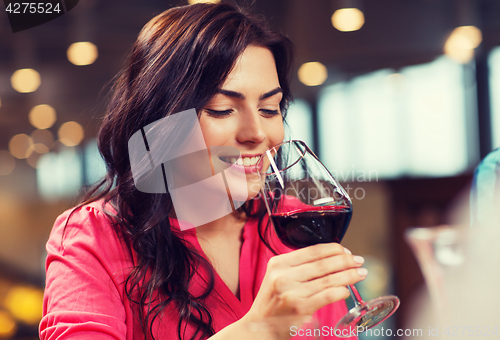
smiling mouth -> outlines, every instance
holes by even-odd
[[[247,157],[237,157],[239,158],[233,157],[221,157],[223,156],[219,157],[220,160],[226,163],[233,164],[246,167],[255,165],[260,157],[261,156]]]

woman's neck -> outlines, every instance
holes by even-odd
[[[246,213],[238,211],[234,211],[234,212],[221,218],[197,227],[196,228],[196,232],[199,237],[203,237],[204,239],[219,238],[229,238],[240,237],[247,218]]]

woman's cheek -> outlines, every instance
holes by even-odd
[[[230,128],[227,123],[222,120],[224,119],[215,119],[208,117],[200,120],[200,124],[201,128],[207,147],[214,146],[223,145],[223,141],[225,141]]]

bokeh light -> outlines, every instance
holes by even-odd
[[[10,289],[7,294],[4,301],[4,305],[9,312],[17,319],[22,321],[30,325],[36,325],[40,321],[42,316],[43,292],[39,289],[33,287],[21,286],[17,286]]]
[[[36,91],[41,84],[41,80],[40,75],[37,71],[33,69],[28,68],[26,69],[22,69],[16,70],[13,74],[11,78],[11,84],[13,88],[17,91],[21,93],[27,93]]]
[[[4,339],[9,338],[16,332],[17,326],[15,320],[5,311],[0,310],[0,338]]]
[[[474,56],[474,49],[479,46],[482,41],[482,33],[477,27],[473,26],[461,26],[454,29],[447,40],[444,46],[444,53],[450,58],[460,63],[466,63],[472,60]]]
[[[51,127],[55,122],[57,118],[55,109],[49,105],[44,104],[35,106],[30,110],[29,115],[29,121],[35,128],[40,129],[46,129]]]
[[[4,150],[0,150],[0,176],[6,176],[10,174],[11,174],[15,167],[15,159],[8,151]]]
[[[51,148],[54,142],[54,137],[51,131],[47,130],[38,130],[40,129],[33,131],[30,135],[34,144],[42,144],[46,145],[49,149]]]
[[[482,34],[481,30],[474,26],[461,26],[454,29],[452,33],[453,38],[455,39],[455,43],[462,48],[468,49],[472,49],[478,47],[482,41]]]
[[[33,151],[27,159],[27,163],[34,168],[39,168],[39,161],[42,155],[49,152],[54,142],[54,136],[50,131],[46,130],[35,130],[31,135],[32,141],[33,143],[31,147],[32,151]]]
[[[32,146],[33,144],[31,137],[25,134],[18,134],[13,136],[9,142],[9,150],[11,155],[19,159],[24,159],[30,156],[33,150]]]
[[[67,50],[67,57],[69,61],[75,65],[81,66],[86,65],[92,64],[97,59],[98,55],[98,51],[97,46],[90,42],[77,42],[72,44],[71,44]]]
[[[358,30],[364,25],[365,21],[364,15],[362,11],[356,8],[343,8],[335,11],[331,17],[332,25],[338,30],[343,32],[347,32],[354,31]]]
[[[34,168],[37,169],[40,167],[41,162],[39,162],[43,154],[44,153],[32,152],[31,154],[26,160],[29,165]],[[43,144],[39,144],[40,146],[45,147]]]
[[[49,152],[50,150],[48,146],[42,143],[34,143],[32,147],[34,152],[38,153],[39,154],[43,154]]]
[[[445,44],[444,52],[447,56],[456,61],[463,64],[467,63],[473,59],[474,55],[474,49],[462,49],[452,44]]]
[[[61,143],[67,146],[75,146],[81,143],[84,137],[84,129],[79,123],[72,121],[62,124],[58,131],[58,136]]]
[[[319,62],[309,62],[301,65],[298,71],[298,77],[300,81],[304,84],[308,86],[315,86],[320,85],[324,83],[328,76],[327,68],[323,64]]]

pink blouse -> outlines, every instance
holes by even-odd
[[[145,339],[135,308],[125,295],[124,283],[134,264],[134,257],[123,240],[119,237],[103,212],[102,202],[94,202],[75,211],[72,215],[63,236],[64,227],[70,211],[63,213],[56,221],[47,244],[46,285],[43,308],[43,317],[40,324],[40,336],[41,340],[72,339],[98,340],[111,339]],[[266,271],[267,262],[273,255],[261,241],[257,232],[258,221],[250,218],[244,227],[239,269],[240,301],[231,291],[217,273],[215,273],[215,287],[205,303],[213,317],[213,326],[216,332],[244,316],[250,308],[257,294]],[[319,322],[316,331],[323,339],[334,338],[333,328],[337,321],[348,311],[343,300],[323,308],[316,313]],[[158,340],[177,339],[178,312],[172,307],[168,307],[153,325],[153,333]],[[205,271],[199,271],[193,276],[190,289],[195,294],[202,291],[208,275]],[[202,254],[204,254],[196,236],[196,227],[182,232],[183,237]],[[299,335],[313,334],[314,329],[290,329],[291,339],[305,339]],[[292,251],[279,243],[277,236],[272,244],[282,252]],[[194,327],[188,325],[187,338],[194,332]],[[172,219],[172,226],[177,226],[176,220]]]

